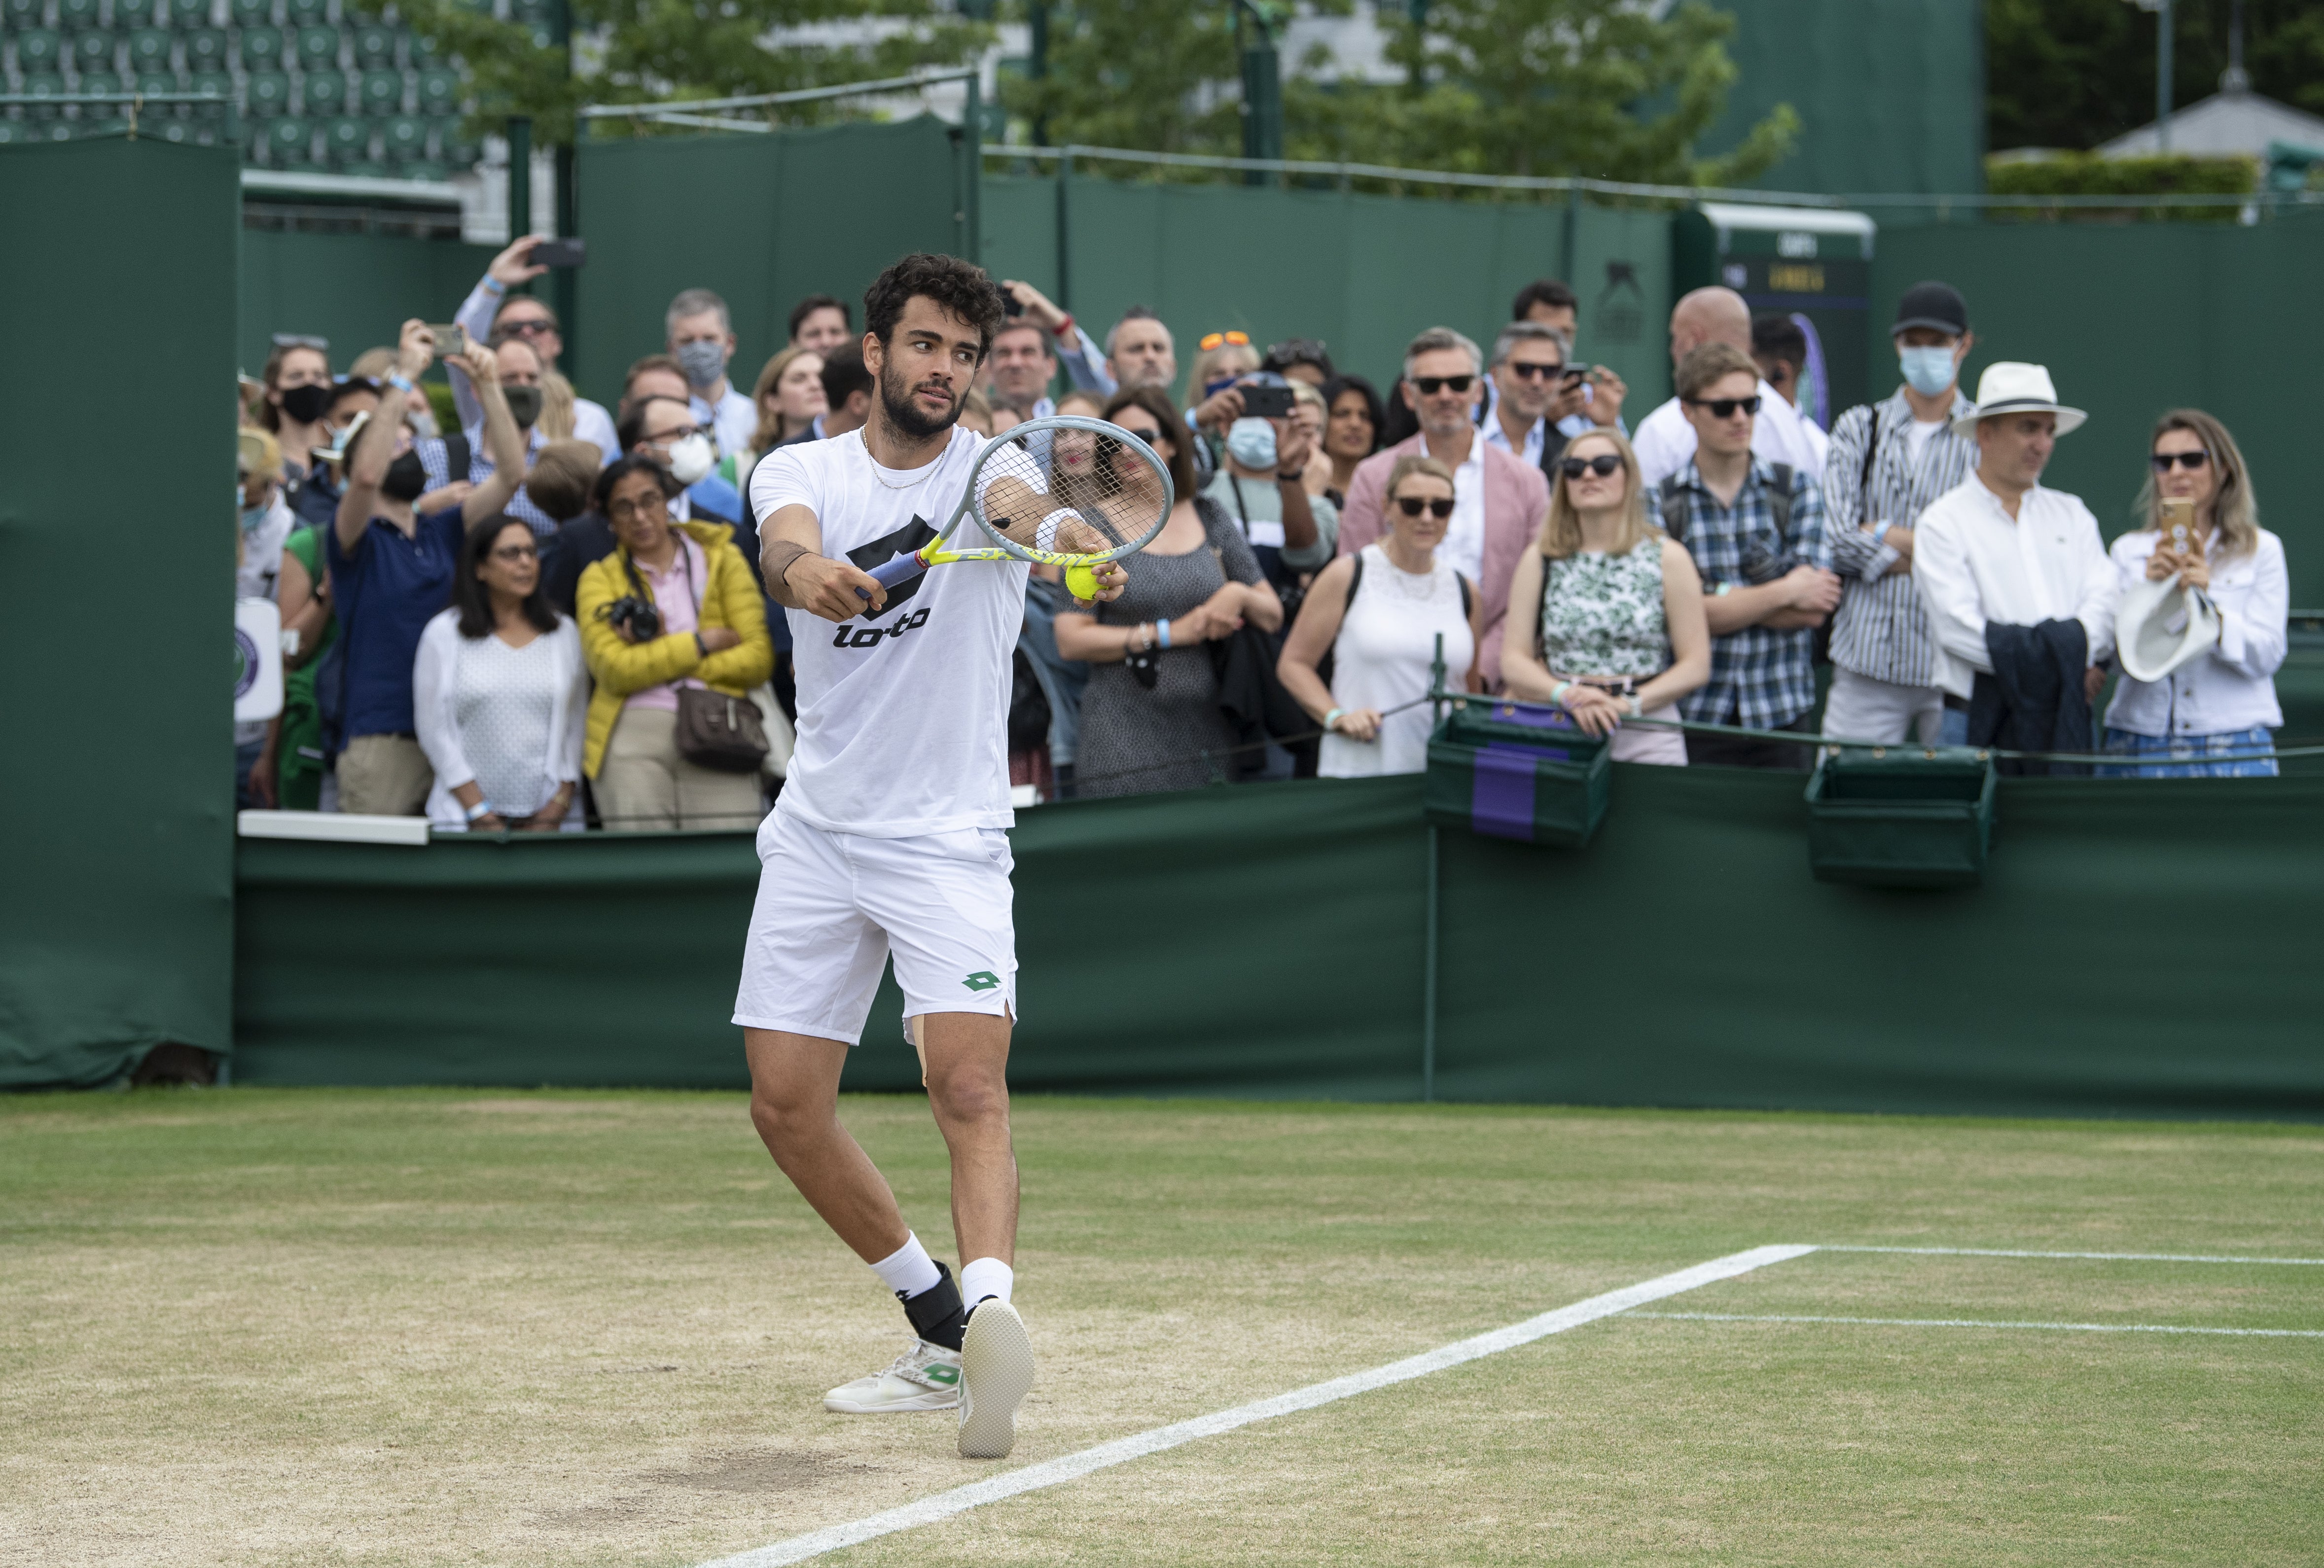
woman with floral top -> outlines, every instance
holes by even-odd
[[[1521,557],[1513,576],[1500,672],[1509,696],[1560,705],[1591,735],[1611,734],[1614,760],[1684,765],[1684,739],[1677,730],[1622,725],[1624,717],[1676,720],[1676,701],[1706,683],[1710,674],[1710,641],[1701,581],[1690,553],[1649,522],[1638,460],[1620,434],[1600,429],[1573,438],[1557,461],[1550,507],[1536,547]]]

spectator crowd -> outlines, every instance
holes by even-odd
[[[2098,757],[2114,776],[2270,775],[2290,602],[2282,541],[2260,526],[2252,477],[2231,432],[2201,410],[2174,409],[2155,423],[2135,526],[2107,548],[2089,506],[2041,483],[2056,445],[2085,422],[2042,365],[2000,359],[1961,384],[1976,337],[1962,295],[1937,281],[1904,291],[1890,330],[1900,380],[1886,397],[1818,422],[1807,334],[1722,287],[1686,293],[1669,318],[1675,396],[1641,413],[1618,374],[1576,355],[1584,325],[1572,291],[1547,279],[1525,288],[1489,346],[1441,325],[1416,331],[1387,389],[1339,367],[1323,342],[1206,333],[1188,355],[1153,311],[1132,307],[1099,338],[1022,281],[961,422],[991,438],[1054,412],[1100,416],[1148,444],[1170,471],[1177,502],[1115,603],[1076,604],[1047,569],[1029,583],[1009,732],[1013,781],[1049,796],[1107,796],[1262,779],[1414,772],[1425,768],[1434,680],[1542,705],[1628,761],[1804,770],[1819,740],[1978,746]],[[241,806],[425,816],[442,830],[658,830],[751,826],[779,789],[791,746],[790,623],[767,595],[746,495],[752,466],[778,446],[853,438],[879,398],[847,302],[814,294],[790,311],[788,342],[742,386],[727,304],[705,288],[669,301],[661,346],[630,364],[612,408],[576,395],[528,238],[503,250],[453,314],[463,345],[419,322],[340,368],[322,339],[283,334],[239,402],[237,596],[274,601],[284,633],[285,702],[279,718],[235,726]],[[1090,443],[1044,437],[1054,487],[1069,494]],[[422,380],[440,364],[456,417],[441,429]]]

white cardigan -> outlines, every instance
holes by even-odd
[[[2219,642],[2161,681],[2148,684],[2123,676],[2105,717],[2106,726],[2154,738],[2239,733],[2259,727],[2279,728],[2284,723],[2272,678],[2288,655],[2289,589],[2284,550],[2279,537],[2262,529],[2255,550],[2224,560],[2213,558],[2209,595],[2221,616]],[[2159,531],[2141,530],[2117,538],[2109,552],[2117,572],[2116,600],[2145,578],[2146,565],[2161,538]]]
[[[432,827],[463,831],[468,826],[465,808],[452,797],[452,788],[474,781],[476,774],[463,752],[454,708],[459,660],[466,640],[460,637],[457,609],[447,609],[430,620],[421,634],[413,673],[415,731],[435,773],[426,807]],[[542,762],[542,776],[549,787],[580,779],[588,684],[576,623],[560,615],[556,632],[543,634],[550,649],[557,682],[549,724],[550,747]],[[578,832],[584,825],[577,795],[562,827]]]

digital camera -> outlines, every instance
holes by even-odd
[[[618,632],[622,632],[633,642],[644,642],[658,638],[662,632],[661,620],[657,607],[649,600],[640,595],[627,595],[602,607],[597,613]]]

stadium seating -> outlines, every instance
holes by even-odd
[[[274,168],[323,169],[432,180],[475,165],[482,150],[459,129],[466,82],[436,43],[346,0],[0,0],[0,35],[14,76],[0,84],[35,99],[78,94],[219,92],[252,122],[239,133],[250,161]],[[35,104],[0,113],[0,140],[65,138],[101,128],[115,117],[107,110]],[[142,112],[167,139],[216,143],[228,130],[230,112],[225,104],[152,106]],[[550,0],[460,0],[465,6],[546,32]]]

